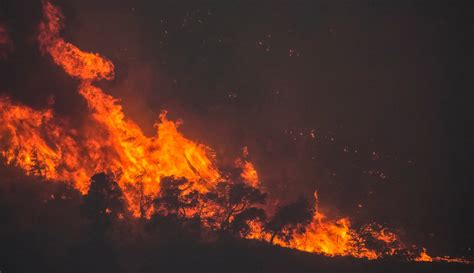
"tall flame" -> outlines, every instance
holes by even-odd
[[[202,192],[210,188],[221,177],[214,163],[215,154],[209,147],[194,142],[186,138],[178,132],[179,123],[167,120],[165,112],[160,115],[160,121],[155,124],[157,135],[153,137],[147,137],[133,121],[126,118],[120,105],[117,100],[92,84],[94,80],[109,80],[114,78],[114,66],[112,62],[96,53],[88,53],[63,40],[59,35],[62,25],[63,15],[59,9],[48,2],[43,3],[44,21],[40,23],[38,39],[43,52],[48,53],[56,64],[63,68],[66,73],[75,78],[80,79],[79,93],[86,101],[93,121],[78,136],[76,132],[64,130],[65,126],[55,119],[51,110],[38,111],[25,106],[14,105],[7,99],[0,100],[2,108],[0,130],[2,137],[2,154],[8,162],[24,169],[29,173],[33,173],[36,168],[45,179],[64,180],[73,183],[78,190],[84,193],[88,190],[90,177],[97,171],[108,171],[118,174],[118,182],[123,191],[132,212],[138,216],[140,212],[140,199],[143,195],[152,198],[158,194],[161,178],[167,176],[184,177],[193,184],[193,188]]]
[[[74,130],[68,130],[61,126],[61,121],[55,118],[51,109],[43,110],[38,111],[26,106],[13,104],[8,98],[0,98],[0,134],[1,155],[5,158],[7,163],[14,164],[21,168],[25,169],[28,174],[36,174],[52,180],[63,180],[73,182],[78,181],[87,181],[92,170],[88,169],[86,164],[81,164],[79,157],[80,153],[80,148],[74,138],[75,134]],[[76,187],[83,192],[84,190],[79,182]]]
[[[39,175],[49,180],[67,181],[83,194],[89,189],[90,178],[94,173],[105,171],[114,173],[134,216],[149,216],[150,210],[142,207],[143,196],[151,200],[160,192],[160,182],[163,177],[172,176],[185,178],[192,184],[191,189],[206,192],[218,183],[221,176],[215,164],[215,154],[211,148],[188,139],[178,131],[180,123],[168,120],[164,111],[155,125],[157,133],[152,137],[146,136],[137,124],[126,117],[118,100],[93,85],[93,81],[114,79],[114,66],[112,62],[96,53],[85,52],[60,37],[64,17],[59,9],[45,0],[43,4],[44,21],[40,22],[38,39],[42,52],[51,56],[54,62],[72,77],[80,80],[78,92],[86,100],[89,112],[88,123],[80,130],[71,129],[66,121],[55,117],[51,109],[38,110],[24,105],[12,103],[9,98],[0,98],[0,154],[7,162],[25,170],[27,174]],[[360,258],[375,259],[385,254],[371,249],[366,244],[366,240],[352,228],[350,218],[330,219],[318,209],[318,195],[315,191],[315,206],[312,220],[303,233],[295,233],[289,242],[275,239],[274,243],[278,245],[331,256],[344,256],[349,255]],[[387,254],[392,255],[402,248],[397,235],[379,226],[365,226],[365,232],[388,248]],[[242,169],[241,178],[254,187],[260,187],[258,174],[253,164],[247,160],[249,150],[244,147],[243,158],[236,161],[236,165]],[[424,248],[415,261],[442,261],[465,262],[461,259],[446,257],[430,257]],[[261,223],[253,222],[248,238],[269,239]],[[2,42],[2,29],[0,25],[0,45]]]
[[[105,79],[110,80],[114,78],[114,66],[112,62],[96,53],[90,53],[82,51],[74,45],[64,41],[60,36],[60,31],[63,26],[64,17],[59,8],[53,5],[49,2],[45,1],[43,4],[44,21],[39,24],[39,33],[38,38],[42,51],[49,53],[55,63],[63,68],[66,73],[73,77],[84,80],[98,80]]]

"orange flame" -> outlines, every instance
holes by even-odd
[[[259,187],[260,185],[258,174],[254,166],[250,161],[249,161],[245,159],[249,156],[248,147],[245,146],[242,151],[242,155],[244,159],[237,159],[235,162],[236,166],[242,168],[241,176],[243,180],[250,184],[251,186],[255,187]]]
[[[422,248],[422,252],[420,253],[419,257],[415,258],[415,261],[424,262],[432,262],[433,260],[433,258],[427,254],[427,252],[425,248]]]
[[[64,124],[59,124],[54,118],[51,110],[37,111],[25,106],[14,105],[7,99],[1,99],[0,104],[2,106],[0,130],[2,137],[2,154],[8,163],[13,164],[26,170],[28,174],[32,174],[34,169],[39,169],[39,174],[47,179],[70,181],[82,194],[88,190],[90,177],[97,171],[110,171],[117,174],[119,183],[134,215],[140,215],[140,199],[143,195],[151,199],[159,192],[160,179],[166,176],[184,177],[193,184],[193,188],[202,192],[207,190],[221,177],[214,163],[214,153],[209,147],[194,142],[186,138],[178,132],[178,123],[167,120],[166,113],[160,114],[160,121],[155,124],[157,135],[148,138],[134,122],[126,118],[118,101],[90,83],[94,80],[109,79],[114,78],[114,66],[111,62],[98,54],[84,52],[75,46],[64,41],[59,35],[62,24],[63,16],[59,9],[48,2],[43,3],[44,20],[40,25],[39,41],[42,50],[51,55],[55,63],[71,76],[82,80],[78,91],[87,102],[91,115],[92,122],[82,131],[82,135],[78,136],[64,129]]]
[[[39,33],[38,38],[42,51],[50,54],[56,64],[62,67],[70,76],[84,80],[96,80],[105,79],[110,80],[114,78],[114,66],[112,62],[96,53],[90,53],[84,52],[75,46],[64,41],[58,34],[63,26],[64,17],[59,8],[46,1],[43,4],[44,21],[39,24]]]
[[[150,216],[150,209],[142,209],[143,196],[151,200],[158,195],[162,177],[172,176],[185,178],[192,184],[191,188],[205,193],[218,182],[221,176],[215,164],[215,153],[208,147],[185,138],[178,130],[180,123],[169,121],[164,111],[160,116],[160,121],[155,124],[157,135],[150,138],[144,134],[138,125],[126,117],[118,100],[107,94],[91,83],[98,80],[111,80],[114,76],[114,66],[112,62],[96,53],[88,53],[65,41],[59,35],[64,17],[58,8],[47,2],[43,2],[44,21],[40,25],[38,38],[42,51],[50,55],[55,63],[64,69],[70,76],[81,80],[78,92],[86,101],[90,112],[89,123],[81,130],[77,131],[69,128],[67,122],[54,116],[52,109],[36,110],[26,106],[12,103],[8,98],[0,98],[0,153],[7,162],[25,170],[27,174],[38,175],[48,180],[66,181],[85,194],[89,187],[89,179],[95,172],[106,171],[114,173],[129,205],[130,209],[135,216]],[[375,259],[384,254],[368,248],[365,239],[352,228],[349,218],[330,219],[318,209],[318,196],[316,191],[313,220],[302,234],[295,234],[289,242],[277,239],[273,242],[278,245],[331,256],[345,256],[349,255],[360,258]],[[259,186],[259,177],[254,165],[246,159],[248,155],[248,149],[244,148],[243,159],[236,162],[242,169],[241,177],[255,188]],[[366,230],[372,237],[388,246],[399,241],[397,235],[382,228],[378,230],[367,225]],[[268,235],[260,222],[252,222],[249,238],[268,240]],[[424,249],[415,261],[445,261],[460,262],[464,260],[447,257],[439,257],[431,258]],[[401,246],[389,246],[388,254],[393,255]]]
[[[242,178],[249,183],[254,187],[258,187],[259,183],[258,173],[257,172],[253,164],[252,163],[247,161],[247,162],[244,163],[243,167],[243,171],[241,174]]]
[[[36,174],[52,180],[64,180],[72,182],[77,181],[87,181],[89,176],[90,171],[85,164],[81,164],[79,159],[80,149],[77,143],[74,139],[75,132],[71,130],[67,130],[60,126],[60,121],[54,118],[53,113],[50,109],[46,110],[38,111],[23,105],[16,105],[6,98],[0,98],[0,134],[1,155],[5,158],[7,163],[14,164],[23,169],[29,174]],[[78,185],[78,190],[84,190]]]
[[[318,253],[329,256],[352,256],[360,258],[375,259],[381,257],[375,250],[370,250],[365,246],[364,241],[355,231],[351,229],[351,224],[349,218],[343,218],[336,220],[329,220],[322,212],[318,211],[318,195],[315,191],[315,206],[313,220],[302,234],[297,233],[293,235],[293,238],[288,242],[276,238],[273,243],[284,247],[288,247],[308,252]],[[249,237],[258,238],[263,238],[268,240],[269,235],[261,234],[264,228],[252,225],[254,233]]]
[[[422,250],[418,257],[415,258],[414,261],[423,262],[442,262],[455,263],[472,264],[472,262],[468,260],[461,258],[454,257],[444,256],[431,257],[427,252],[426,248],[422,248]]]
[[[433,261],[471,264],[471,262],[462,258],[455,258],[446,256],[442,257],[432,257],[428,255],[424,247],[417,257],[414,250],[406,247],[396,234],[377,224],[371,224],[364,227],[363,232],[384,246],[378,250],[370,248],[367,244],[367,238],[363,236],[351,227],[351,221],[346,217],[334,220],[329,218],[324,214],[318,210],[318,195],[315,191],[315,207],[312,222],[308,225],[303,233],[295,233],[289,242],[276,238],[272,241],[277,245],[328,256],[350,256],[358,258],[363,258],[371,260],[380,258],[384,256],[392,256],[401,251],[405,251],[409,256],[411,260],[422,262],[433,262]],[[252,231],[247,237],[251,239],[257,239],[270,241],[270,234],[266,233],[264,228],[261,223],[249,223]]]

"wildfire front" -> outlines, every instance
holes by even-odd
[[[438,237],[448,225],[428,230],[412,229],[419,221],[407,219],[423,212],[411,204],[423,205],[423,199],[411,200],[403,180],[418,179],[418,164],[409,151],[383,152],[372,137],[366,142],[341,135],[344,122],[331,119],[339,129],[329,125],[311,125],[319,120],[311,117],[326,110],[301,109],[308,93],[292,94],[290,89],[306,87],[291,82],[307,73],[306,62],[311,62],[313,51],[330,49],[318,46],[305,28],[305,20],[329,31],[318,36],[322,43],[340,45],[354,29],[346,24],[331,23],[339,13],[331,10],[344,10],[352,15],[369,13],[369,18],[382,20],[386,28],[392,26],[370,12],[384,7],[359,8],[355,4],[315,3],[321,16],[328,16],[327,22],[315,20],[308,12],[310,1],[304,1],[293,7],[280,3],[267,9],[255,3],[260,14],[253,19],[251,34],[241,33],[243,21],[226,17],[250,10],[246,3],[234,3],[235,14],[226,3],[189,4],[184,8],[170,3],[110,3],[102,14],[101,4],[65,2],[58,4],[43,0],[38,6],[39,21],[32,23],[34,31],[22,38],[21,25],[13,23],[8,14],[0,18],[0,62],[14,77],[5,81],[5,95],[0,97],[0,150],[2,161],[0,188],[0,217],[7,221],[0,237],[6,247],[0,253],[0,272],[269,272],[417,272],[429,270],[436,272],[472,272],[472,236],[458,247],[453,247],[457,239]],[[137,36],[129,31],[144,25],[144,33],[156,35],[150,42],[162,61],[153,68],[151,60],[131,58],[140,55],[139,40],[128,39]],[[21,84],[14,78],[25,68],[24,51],[35,49],[39,54],[30,54],[46,77],[39,79],[26,75]],[[76,9],[79,15],[70,22],[100,28],[93,33],[67,32],[62,6]],[[157,80],[157,71],[169,78],[171,94],[157,92],[165,101],[159,102],[152,91],[144,92],[139,88]],[[103,31],[105,36],[96,45],[107,40],[110,58],[80,49],[88,47],[88,39]],[[344,97],[348,90],[332,95],[320,95],[332,108],[349,103]],[[255,65],[257,71],[268,67],[261,64],[278,64],[258,77],[240,69]],[[334,58],[335,66],[320,74],[329,78],[343,70]],[[177,112],[198,125],[185,126],[183,121],[170,119]],[[25,3],[9,3],[14,13],[24,15]],[[406,6],[387,3],[387,9],[404,14]],[[189,60],[182,61],[179,50],[190,50]],[[157,112],[153,131],[146,117]],[[218,66],[210,79],[200,80],[200,72],[205,78],[213,66]],[[369,99],[357,107],[375,107]],[[82,18],[79,11],[90,11],[90,18]],[[155,14],[145,7],[164,8]],[[340,59],[357,58],[346,52]],[[199,82],[213,90],[206,94]],[[401,204],[393,211],[393,197]],[[379,135],[393,133],[391,127]],[[277,13],[282,13],[283,22],[277,20]],[[229,54],[242,60],[229,60]],[[401,115],[390,118],[401,122]],[[360,128],[347,130],[353,135]],[[347,74],[348,81],[357,81]]]

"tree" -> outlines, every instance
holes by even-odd
[[[227,231],[236,234],[236,233],[245,232],[249,230],[248,221],[256,219],[265,219],[265,212],[256,206],[266,203],[266,194],[256,188],[241,182],[230,182],[226,181],[218,184],[215,191],[211,192],[206,195],[206,200],[215,204],[219,208],[211,221],[217,225],[220,232]]]
[[[244,238],[251,232],[251,228],[249,224],[251,221],[255,221],[264,222],[266,219],[266,215],[265,210],[261,208],[252,207],[243,211],[235,216],[233,221],[229,225],[229,232],[234,235],[238,235],[243,238]]]
[[[99,173],[92,176],[88,193],[84,197],[81,208],[82,214],[92,221],[92,226],[94,230],[99,236],[104,235],[105,231],[115,219],[124,217],[126,211],[125,202],[122,191],[117,183],[112,176],[104,173]]]
[[[154,201],[154,205],[156,213],[163,215],[174,215],[179,218],[183,219],[188,216],[188,211],[193,209],[197,205],[199,197],[199,193],[195,190],[188,190],[191,185],[188,180],[182,178],[166,177],[161,180],[160,187],[161,185],[160,194]]]
[[[273,243],[273,240],[277,237],[283,240],[287,241],[291,240],[295,232],[300,233],[304,232],[306,227],[311,221],[314,213],[312,205],[305,198],[300,198],[296,201],[283,206],[279,207],[271,219],[266,223],[265,228],[271,235],[270,239],[270,243]]]
[[[145,183],[143,179],[145,173],[140,173],[134,176],[133,179],[134,183],[124,183],[125,190],[128,194],[129,197],[138,202],[139,216],[140,221],[142,222],[146,221],[147,215],[153,205],[154,198],[149,195],[145,194]]]
[[[33,175],[36,175],[42,177],[46,175],[46,170],[47,168],[45,164],[40,160],[38,152],[35,148],[32,152],[31,160],[30,171]]]
[[[197,212],[197,208],[200,198],[199,192],[190,189],[191,185],[189,181],[183,178],[166,177],[161,180],[160,187],[160,195],[153,200],[154,212],[147,226],[148,231],[158,232],[165,240],[178,241],[193,240],[199,237],[201,224],[201,220]]]

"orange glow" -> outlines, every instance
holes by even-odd
[[[349,218],[343,218],[336,220],[328,220],[324,214],[316,212],[313,221],[307,229],[302,235],[296,234],[294,238],[290,243],[290,247],[305,251],[319,253],[331,256],[348,256],[348,255],[360,258],[375,259],[379,257],[379,254],[372,250],[367,249],[364,244],[358,245],[356,243],[361,241],[356,233],[351,228],[351,224]]]
[[[392,243],[396,241],[397,239],[396,235],[393,233],[385,230],[387,229],[383,228],[380,232],[381,233],[372,233],[374,237],[375,238],[386,243]]]
[[[432,257],[428,254],[426,249],[422,247],[422,250],[418,257],[415,258],[414,261],[423,262],[441,262],[456,263],[471,264],[473,263],[469,261],[461,258],[458,258],[446,256]]]
[[[96,80],[105,79],[110,80],[114,78],[114,66],[112,62],[96,53],[90,53],[82,51],[75,46],[64,41],[58,34],[63,26],[64,17],[60,10],[49,2],[44,2],[43,7],[44,21],[40,23],[38,39],[42,51],[49,53],[55,63],[63,68],[70,76],[84,80]]]
[[[51,110],[35,110],[26,106],[13,104],[8,98],[0,98],[0,135],[1,154],[9,164],[13,164],[25,170],[27,174],[33,174],[42,176],[47,179],[68,181],[73,183],[77,181],[76,187],[83,192],[84,190],[80,185],[82,181],[88,181],[92,170],[86,164],[82,164],[78,157],[80,153],[80,149],[77,143],[74,139],[75,131],[64,129],[64,124],[55,118]]]
[[[355,231],[351,229],[351,224],[349,218],[343,218],[335,220],[329,220],[323,213],[318,211],[318,195],[315,191],[315,206],[313,219],[303,234],[294,234],[293,238],[288,242],[277,239],[274,240],[275,244],[285,247],[288,247],[308,252],[318,253],[329,256],[353,256],[358,258],[377,259],[381,254],[367,248],[363,240]],[[262,228],[254,225],[253,233],[250,237],[257,238],[264,238],[268,240],[268,235],[257,234],[262,232]]]
[[[249,156],[248,147],[244,147],[242,151],[242,153],[243,159],[237,159],[235,162],[236,166],[242,168],[241,176],[243,180],[250,184],[251,186],[255,187],[259,187],[259,179],[258,174],[254,166],[255,165],[249,161],[245,159]]]
[[[160,179],[166,176],[184,177],[193,184],[192,188],[202,192],[208,190],[221,177],[214,163],[214,153],[209,147],[194,142],[186,138],[178,132],[178,123],[168,120],[165,113],[160,114],[160,121],[155,124],[157,135],[153,137],[147,137],[135,123],[125,117],[121,106],[117,100],[92,84],[92,80],[112,79],[114,75],[114,67],[112,63],[98,54],[84,52],[59,37],[63,16],[58,8],[45,1],[43,8],[45,19],[40,25],[39,41],[42,49],[52,57],[55,63],[60,66],[71,76],[82,80],[78,92],[86,100],[91,116],[90,123],[80,131],[81,135],[65,130],[63,124],[59,124],[54,118],[51,110],[37,111],[25,106],[14,105],[7,99],[1,99],[0,104],[2,106],[0,130],[2,137],[2,154],[7,162],[24,169],[29,174],[36,174],[51,180],[61,180],[73,183],[76,188],[83,193],[87,193],[90,177],[96,172],[107,171],[115,174],[127,200],[130,209],[136,217],[140,215],[140,199],[143,195],[152,200],[159,192]],[[39,171],[33,173],[35,162]]]
[[[433,260],[433,258],[427,254],[426,250],[424,247],[421,252],[419,257],[415,258],[415,261],[424,262],[432,262]]]
[[[259,181],[258,174],[253,165],[251,162],[245,162],[243,166],[243,171],[241,175],[244,180],[250,183],[253,187],[257,187],[259,183]]]
[[[60,38],[60,31],[63,26],[63,16],[60,10],[47,1],[43,3],[44,21],[40,23],[38,39],[42,51],[52,57],[53,61],[72,77],[80,80],[78,91],[87,103],[88,114],[84,127],[79,129],[71,129],[67,121],[55,117],[51,109],[34,109],[24,105],[12,103],[9,98],[0,98],[0,153],[7,163],[21,168],[29,175],[37,175],[47,180],[62,181],[72,185],[83,194],[87,193],[91,176],[98,172],[108,172],[114,174],[133,215],[137,217],[143,216],[148,217],[152,212],[149,207],[143,208],[143,198],[152,200],[159,195],[161,178],[172,176],[187,179],[191,185],[188,189],[198,191],[202,193],[210,190],[222,179],[221,174],[216,166],[215,152],[209,147],[186,138],[178,130],[180,123],[168,120],[164,111],[155,124],[156,135],[147,137],[135,122],[126,117],[118,100],[94,85],[93,81],[114,79],[114,66],[112,62],[96,53],[87,53]],[[382,252],[368,248],[365,237],[354,230],[348,217],[331,219],[318,209],[318,196],[316,191],[315,196],[315,207],[312,221],[301,234],[293,234],[293,238],[288,242],[276,238],[273,242],[281,246],[332,256],[351,256],[359,258],[376,259],[385,255],[393,255],[403,247],[396,234],[378,225],[373,224],[365,227],[363,231],[389,250]],[[243,158],[234,162],[241,170],[241,178],[254,187],[260,188],[259,176],[255,167],[248,159],[249,153],[246,146],[243,150]],[[247,238],[269,241],[269,235],[260,221],[250,222],[251,232]],[[424,247],[416,261],[434,261],[463,262],[459,259],[446,257],[430,258]],[[223,214],[216,208],[209,206],[203,209],[202,214]],[[313,129],[310,137],[317,137]],[[0,45],[2,40],[0,25]]]
[[[86,100],[91,111],[93,120],[98,124],[100,130],[105,132],[106,137],[96,136],[90,139],[88,144],[89,150],[100,163],[101,157],[109,157],[104,163],[103,168],[108,168],[115,173],[121,172],[121,176],[118,182],[122,189],[134,189],[123,191],[129,203],[130,208],[136,215],[139,211],[138,199],[141,191],[149,198],[155,197],[159,191],[160,178],[168,176],[183,177],[193,183],[193,188],[203,192],[210,188],[220,177],[219,173],[214,165],[214,154],[212,150],[204,145],[196,143],[186,138],[179,133],[177,123],[167,120],[165,112],[160,115],[160,122],[156,123],[157,135],[151,138],[145,136],[139,127],[132,121],[126,118],[121,107],[114,98],[103,93],[100,89],[89,84],[85,84],[80,87],[79,92]]]
[[[318,195],[315,191],[315,204],[314,213],[312,221],[301,234],[297,233],[293,234],[293,238],[288,242],[275,238],[273,243],[280,246],[296,249],[303,251],[321,254],[328,256],[350,256],[358,258],[363,258],[371,260],[380,258],[386,256],[391,256],[395,255],[401,251],[407,253],[411,260],[422,262],[431,262],[435,261],[444,262],[450,262],[470,264],[471,262],[462,258],[440,257],[432,257],[428,255],[424,247],[417,257],[417,252],[410,248],[405,247],[396,234],[375,223],[365,226],[360,234],[352,228],[350,220],[346,217],[338,219],[330,219],[324,214],[318,210]],[[250,223],[251,231],[247,238],[270,241],[270,234],[266,233],[264,227],[259,223]],[[367,246],[367,238],[361,234],[366,234],[384,247],[374,249]]]
[[[295,233],[290,241],[285,241],[278,238],[274,238],[273,243],[279,246],[293,248],[303,251],[321,254],[328,256],[350,256],[358,258],[363,258],[371,260],[380,258],[386,256],[392,256],[398,253],[406,253],[416,261],[431,261],[424,248],[417,258],[417,251],[409,247],[406,247],[396,234],[379,225],[374,223],[364,226],[359,232],[352,228],[350,219],[348,217],[338,218],[330,218],[318,209],[318,195],[315,191],[315,207],[312,221],[306,228],[303,233]],[[259,223],[250,223],[252,232],[247,238],[270,241],[270,234],[266,233],[264,227]],[[469,261],[458,258],[440,257],[432,258],[433,261],[440,261],[469,263]],[[381,247],[368,247],[368,240],[376,242]]]

